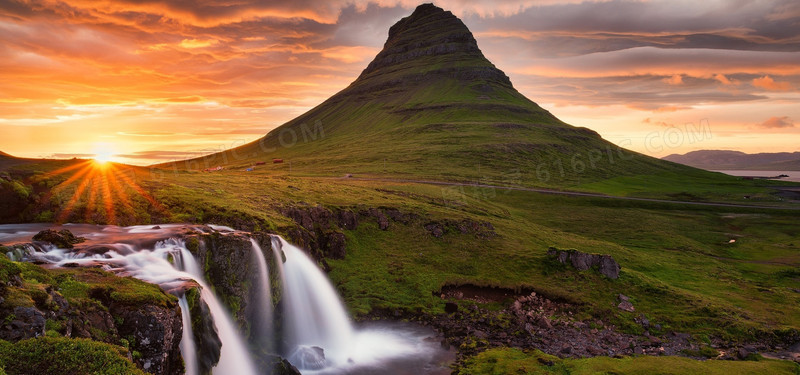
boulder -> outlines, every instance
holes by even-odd
[[[619,303],[617,307],[621,310],[629,312],[633,312],[636,310],[635,309],[632,303],[628,301],[623,301]]]
[[[547,252],[548,256],[554,257],[559,262],[563,264],[569,264],[579,271],[584,271],[596,266],[599,271],[603,275],[611,279],[618,279],[621,266],[609,255],[593,254],[581,252],[573,249],[565,250],[561,250],[554,247],[550,247]]]
[[[149,304],[137,307],[112,305],[112,315],[122,323],[117,326],[120,336],[125,337],[130,337],[134,339],[130,344],[130,349],[141,353],[141,357],[134,358],[134,362],[145,371],[154,374],[173,374],[183,371],[183,363],[179,347],[182,334],[182,322],[180,310],[177,303],[170,307],[164,307]]]
[[[52,244],[58,248],[65,249],[69,249],[73,248],[75,244],[85,241],[85,238],[77,237],[68,230],[64,229],[58,231],[51,229],[46,229],[34,235],[32,239],[35,241],[47,242]]]
[[[13,315],[9,315],[6,319],[10,321],[2,326],[0,330],[0,339],[13,342],[25,339],[43,336],[45,332],[45,324],[46,320],[44,314],[40,311],[33,307],[26,307],[16,306],[13,311]]]

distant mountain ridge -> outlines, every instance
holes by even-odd
[[[713,170],[778,170],[796,171],[800,170],[800,152],[761,153],[749,154],[740,151],[724,150],[700,150],[691,152],[684,154],[671,154],[662,159],[699,168]]]

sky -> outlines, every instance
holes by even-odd
[[[234,147],[256,139],[325,100],[351,83],[381,49],[391,25],[414,10],[419,3],[405,0],[282,1],[224,0],[0,0],[0,151],[23,157],[88,158],[99,156],[126,163],[142,165],[186,158]],[[486,1],[442,0],[434,3],[460,17],[473,33],[486,57],[509,76],[519,91],[569,124],[591,128],[618,145],[656,157],[702,149],[727,149],[754,152],[800,151],[800,2],[794,0],[552,1]]]

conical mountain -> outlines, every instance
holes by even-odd
[[[241,147],[172,165],[177,168],[202,169],[218,165],[245,166],[257,161],[280,158],[290,162],[294,174],[333,175],[352,174],[427,179],[466,180],[534,186],[571,186],[627,174],[638,174],[680,170],[684,167],[620,149],[603,139],[593,130],[567,125],[517,91],[505,74],[486,59],[469,29],[453,14],[431,4],[424,4],[391,27],[383,49],[352,84],[310,111],[269,132],[265,137]]]

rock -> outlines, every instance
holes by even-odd
[[[538,318],[536,322],[539,327],[545,329],[552,329],[552,326],[549,319],[546,317],[542,316]]]
[[[637,324],[638,323],[646,330],[650,328],[650,322],[642,313],[636,320]]]
[[[45,324],[46,320],[44,314],[34,307],[26,307],[16,306],[13,311],[13,315],[8,316],[14,318],[9,322],[3,325],[0,331],[0,339],[14,342],[25,339],[43,336],[45,332]]]
[[[561,348],[560,353],[563,354],[567,355],[571,353],[572,353],[572,347],[568,345],[565,345]]]
[[[389,226],[389,220],[385,214],[384,215],[383,211],[375,208],[371,208],[368,212],[370,216],[371,216],[377,219],[377,223],[379,228],[382,230],[387,230]]]
[[[618,308],[624,311],[630,312],[634,312],[636,310],[635,309],[632,303],[628,301],[623,301],[619,303]]]
[[[605,353],[603,350],[598,348],[594,346],[588,346],[586,349],[586,350],[589,354],[593,356],[597,356],[604,355]]]
[[[73,248],[75,244],[85,241],[85,238],[74,236],[69,230],[65,229],[58,231],[51,229],[46,229],[34,235],[32,239],[35,241],[47,242],[52,244],[58,248],[65,249],[69,249]]]
[[[458,311],[458,305],[455,303],[450,302],[446,302],[444,308],[446,313],[450,314]]]
[[[121,337],[134,337],[130,349],[140,353],[142,357],[134,358],[134,362],[143,368],[147,365],[147,371],[156,374],[171,374],[183,371],[183,364],[179,346],[182,335],[182,320],[180,310],[177,304],[170,307],[147,305],[136,307],[112,305],[111,311],[115,318],[122,322],[117,328]]]
[[[609,255],[591,254],[578,251],[573,249],[567,250],[561,250],[551,246],[546,253],[550,256],[556,258],[561,264],[569,264],[578,271],[584,271],[596,266],[601,274],[612,279],[619,279],[620,265]]]
[[[340,228],[351,230],[356,230],[358,223],[358,216],[353,212],[349,210],[340,210],[337,214],[338,224]]]
[[[340,232],[332,232],[326,236],[324,246],[326,255],[334,259],[344,259],[346,252],[346,238],[344,234]]]
[[[326,362],[323,348],[315,346],[300,346],[289,356],[289,361],[296,364],[300,370],[318,370],[323,368],[326,366]]]
[[[749,346],[745,346],[740,348],[739,348],[737,352],[738,358],[744,360],[745,358],[746,360],[749,355],[757,353],[757,351],[755,347]]]
[[[618,297],[619,300],[622,301],[628,301],[631,299],[627,296],[622,294],[619,294]]]
[[[442,237],[444,233],[444,229],[441,224],[437,223],[429,223],[424,226],[426,230],[430,232],[433,236],[437,238],[441,238]]]

